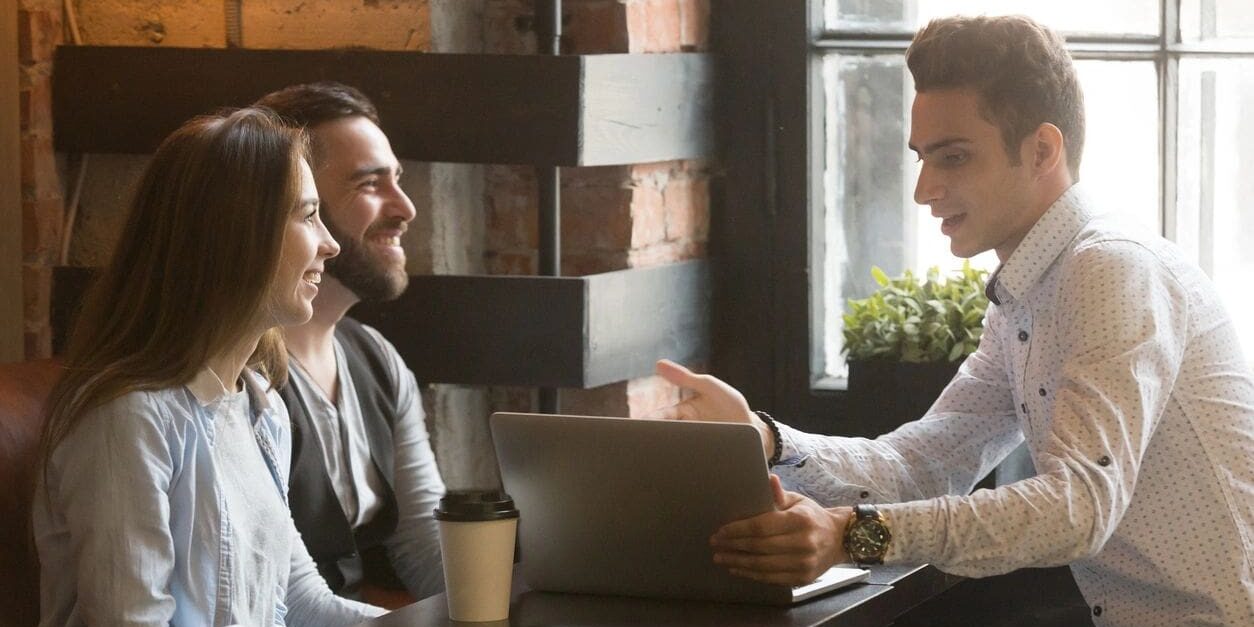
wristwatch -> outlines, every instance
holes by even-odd
[[[846,552],[855,563],[862,565],[882,564],[891,542],[892,537],[887,520],[873,505],[860,504],[854,507],[854,515],[849,521],[844,532],[843,545]]]

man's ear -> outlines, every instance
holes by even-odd
[[[1034,173],[1038,176],[1049,174],[1059,168],[1066,168],[1066,151],[1064,138],[1059,128],[1051,123],[1041,123],[1028,138],[1031,150],[1031,162]]]

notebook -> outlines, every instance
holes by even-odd
[[[489,421],[505,488],[520,511],[519,533],[520,573],[527,585],[536,590],[676,598],[787,605],[866,579],[869,573],[856,567],[832,568],[812,584],[795,588],[761,583],[730,575],[724,568],[713,563],[708,537],[723,524],[773,509],[766,463],[757,431],[750,425],[554,415],[495,413]]]

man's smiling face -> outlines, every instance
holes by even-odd
[[[326,226],[341,247],[340,255],[328,261],[326,270],[360,298],[368,301],[387,300],[397,297],[407,287],[408,278],[405,268],[405,254],[400,244],[400,238],[415,215],[415,207],[399,186],[401,168],[387,138],[375,124],[365,117],[356,116],[326,122],[312,129],[316,159],[315,176]]]

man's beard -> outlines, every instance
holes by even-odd
[[[403,293],[408,283],[408,276],[404,268],[393,265],[382,259],[372,256],[367,241],[376,227],[393,226],[381,221],[373,224],[368,228],[363,239],[357,239],[341,231],[328,219],[325,223],[328,230],[340,246],[340,254],[325,261],[325,271],[345,286],[363,301],[372,302],[393,300]],[[405,229],[402,221],[399,228]]]

